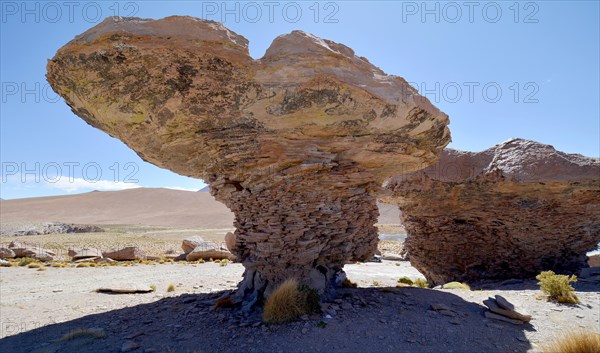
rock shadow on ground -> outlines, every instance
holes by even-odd
[[[227,292],[188,294],[164,298],[154,302],[87,316],[66,322],[49,325],[0,339],[0,352],[120,352],[129,350],[137,352],[356,352],[526,352],[531,348],[524,331],[535,331],[531,324],[517,325],[487,319],[482,315],[486,307],[464,300],[450,292],[408,287],[403,288],[361,288],[340,290],[335,302],[324,305],[325,313],[282,325],[264,325],[258,315],[243,316],[237,308],[211,310],[212,302]],[[60,340],[67,334],[79,329],[100,331],[106,334],[101,338],[85,336],[67,340]],[[449,310],[432,310],[432,304],[441,304]]]

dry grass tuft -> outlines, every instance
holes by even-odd
[[[296,279],[289,279],[282,283],[269,297],[264,305],[263,316],[264,321],[268,323],[283,323],[295,320],[303,314],[302,306],[300,302],[301,295],[299,289],[299,285]]]
[[[426,279],[421,278],[417,278],[414,282],[414,284],[412,284],[416,287],[423,288],[429,288],[429,284]]]
[[[471,289],[469,285],[465,283],[457,282],[450,282],[445,284],[441,287],[444,289],[458,289],[470,291]]]
[[[167,292],[171,292],[175,291],[176,287],[175,285],[171,283],[172,284],[169,284],[167,288]]]
[[[543,347],[542,351],[548,353],[596,353],[600,352],[600,333],[596,332],[583,331],[579,332],[570,331],[562,336],[547,344]]]
[[[78,338],[87,337],[94,338],[98,339],[106,337],[106,335],[104,331],[100,329],[78,329],[71,331],[64,335],[60,338],[60,341],[69,341]]]
[[[32,258],[26,257],[22,258],[18,261],[18,266],[28,266],[29,264],[39,262],[38,260]]]
[[[546,271],[539,274],[536,278],[539,282],[540,288],[548,297],[549,300],[560,303],[576,304],[580,302],[574,291],[574,288],[569,284],[577,281],[577,277],[574,275],[569,276],[565,275],[558,275],[551,271]]]
[[[43,267],[41,263],[37,262],[32,262],[27,265],[28,268],[38,268],[38,269],[42,267]]]
[[[76,266],[77,268],[90,267],[90,263],[88,262],[80,262],[82,263],[78,263]]]

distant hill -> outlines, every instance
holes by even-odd
[[[204,187],[201,189],[197,191],[199,192],[210,192],[210,189],[208,185]]]
[[[233,215],[226,206],[218,202],[207,192],[194,192],[155,188],[139,188],[120,191],[109,191],[82,193],[84,194],[5,200],[0,205],[0,212],[2,216],[2,222],[50,222],[55,221],[67,223],[98,224],[135,224],[183,228],[187,227],[208,229],[215,228],[233,228]],[[379,204],[380,212],[379,222],[385,224],[395,224],[399,223],[398,207],[383,204]]]

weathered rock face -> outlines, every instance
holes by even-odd
[[[145,160],[183,175],[201,178],[210,184],[212,194],[235,212],[235,243],[231,251],[246,265],[247,271],[239,292],[254,299],[263,292],[267,293],[284,278],[294,276],[301,281],[325,288],[344,263],[368,258],[375,250],[377,210],[374,197],[385,179],[398,173],[398,165],[414,165],[410,172],[434,162],[442,148],[449,142],[448,117],[422,97],[400,77],[387,75],[345,46],[298,31],[276,38],[262,59],[254,60],[248,55],[247,40],[215,22],[186,17],[170,17],[160,20],[124,19],[110,18],[71,41],[48,63],[48,81],[80,117],[90,124],[125,142]]]
[[[405,245],[411,264],[424,274],[431,283],[439,284],[447,282],[534,276],[543,270],[574,272],[585,266],[586,252],[595,249],[600,240],[600,162],[596,159],[558,152],[551,146],[520,139],[513,139],[482,152],[474,153],[445,149],[437,165],[408,176],[393,178],[386,187],[394,194],[386,201],[398,203],[402,212],[402,219],[408,234]]]

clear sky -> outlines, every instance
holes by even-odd
[[[600,55],[599,1],[471,2],[356,1],[234,2],[212,1],[66,1],[2,1],[0,24],[2,95],[0,133],[2,172],[1,197],[6,199],[137,187],[166,187],[195,190],[205,186],[201,180],[182,177],[144,162],[121,142],[89,126],[74,114],[50,89],[45,78],[47,60],[73,37],[112,15],[160,18],[172,15],[187,15],[224,22],[227,27],[249,39],[251,55],[259,59],[276,36],[298,29],[347,45],[389,74],[402,76],[414,85],[451,118],[452,148],[479,151],[513,137],[527,138],[554,145],[559,150],[595,157],[600,156]]]

